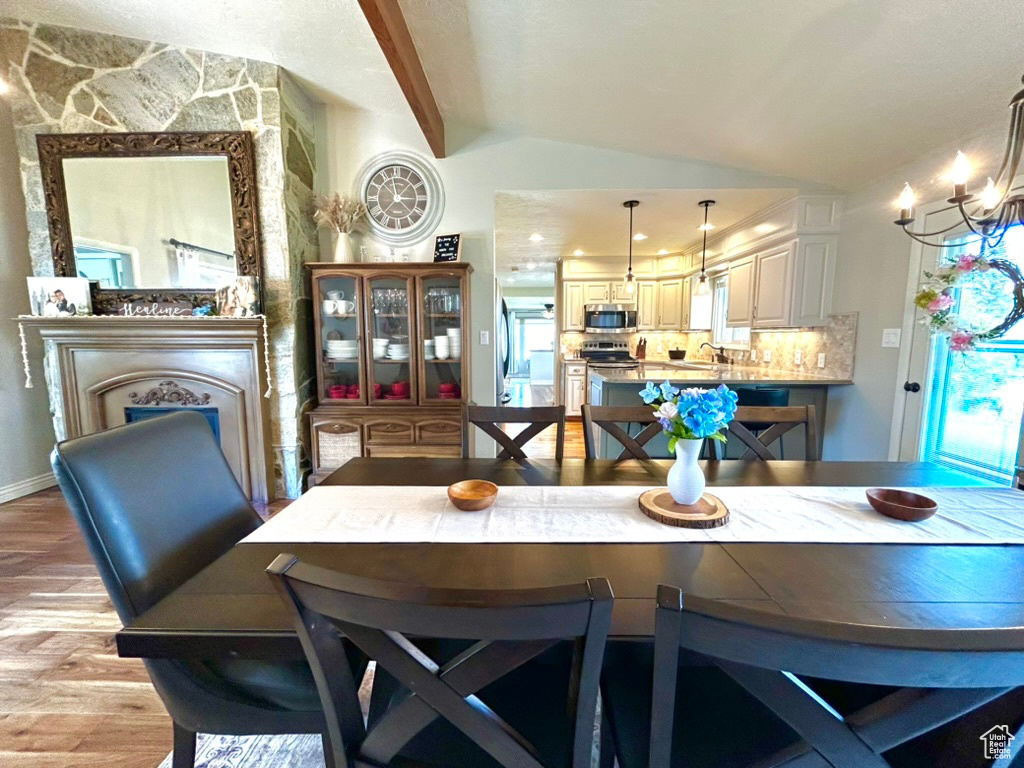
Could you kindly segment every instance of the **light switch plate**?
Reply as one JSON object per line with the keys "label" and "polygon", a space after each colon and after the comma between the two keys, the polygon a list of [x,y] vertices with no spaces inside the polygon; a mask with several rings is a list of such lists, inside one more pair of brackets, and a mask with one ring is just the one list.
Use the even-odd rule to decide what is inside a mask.
{"label": "light switch plate", "polygon": [[826,368],[826,357],[825,353],[819,353],[817,360],[817,364],[818,368]]}
{"label": "light switch plate", "polygon": [[899,348],[901,339],[901,329],[897,328],[889,328],[883,330],[882,339],[882,348]]}
{"label": "light switch plate", "polygon": [[481,330],[479,333],[480,345],[489,345],[490,341],[490,336],[489,331]]}
{"label": "light switch plate", "polygon": [[794,360],[796,365],[802,365],[803,361],[804,354],[803,354],[802,350],[796,350],[794,356]]}
{"label": "light switch plate", "polygon": [[757,360],[757,350],[755,349],[751,349],[749,354],[749,358],[751,362],[756,362]]}
{"label": "light switch plate", "polygon": [[772,358],[772,353],[770,349],[766,349],[763,353],[763,360],[766,362],[770,362]]}

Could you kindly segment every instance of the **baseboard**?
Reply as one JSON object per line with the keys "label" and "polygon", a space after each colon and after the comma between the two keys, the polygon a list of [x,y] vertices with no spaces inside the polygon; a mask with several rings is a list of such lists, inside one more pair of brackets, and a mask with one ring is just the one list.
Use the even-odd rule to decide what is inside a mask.
{"label": "baseboard", "polygon": [[0,486],[0,503],[6,502],[52,487],[57,483],[52,471],[38,476],[4,486]]}

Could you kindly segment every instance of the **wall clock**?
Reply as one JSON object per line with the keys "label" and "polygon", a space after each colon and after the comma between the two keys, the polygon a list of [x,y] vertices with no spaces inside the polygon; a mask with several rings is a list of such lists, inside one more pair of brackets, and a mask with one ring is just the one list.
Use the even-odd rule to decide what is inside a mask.
{"label": "wall clock", "polygon": [[444,193],[440,178],[433,166],[425,159],[411,152],[395,151],[374,157],[363,169],[358,180],[358,194],[367,207],[367,221],[372,237],[382,243],[394,246],[409,246],[421,242],[429,236],[439,224],[444,208]]}

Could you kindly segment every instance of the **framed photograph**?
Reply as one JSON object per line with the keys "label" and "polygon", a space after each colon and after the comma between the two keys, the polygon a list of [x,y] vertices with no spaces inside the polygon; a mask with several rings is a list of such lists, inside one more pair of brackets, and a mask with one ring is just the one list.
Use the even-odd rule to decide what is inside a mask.
{"label": "framed photograph", "polygon": [[451,234],[449,235],[440,235],[435,238],[435,244],[433,261],[436,263],[451,262],[455,262],[460,260],[461,252],[461,234]]}
{"label": "framed photograph", "polygon": [[218,316],[233,317],[252,317],[261,314],[258,279],[253,276],[240,276],[216,291],[217,311]]}
{"label": "framed photograph", "polygon": [[46,317],[65,317],[91,315],[90,281],[86,278],[68,277],[28,277],[27,281],[32,315]]}

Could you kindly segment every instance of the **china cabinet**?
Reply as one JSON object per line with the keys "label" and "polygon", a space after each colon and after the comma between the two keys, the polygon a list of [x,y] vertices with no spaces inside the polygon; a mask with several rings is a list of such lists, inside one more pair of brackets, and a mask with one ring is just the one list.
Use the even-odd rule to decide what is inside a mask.
{"label": "china cabinet", "polygon": [[310,482],[317,483],[350,458],[361,456],[428,456],[449,457],[459,455],[461,443],[461,405],[469,399],[469,277],[472,266],[462,263],[357,264],[309,263],[314,310],[314,336],[319,406],[309,414],[313,473]]}

